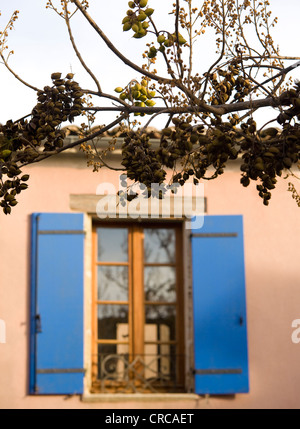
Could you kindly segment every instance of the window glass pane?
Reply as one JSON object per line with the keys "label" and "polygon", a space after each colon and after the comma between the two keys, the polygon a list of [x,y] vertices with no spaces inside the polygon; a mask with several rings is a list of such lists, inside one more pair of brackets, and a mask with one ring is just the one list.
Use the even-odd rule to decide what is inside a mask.
{"label": "window glass pane", "polygon": [[128,360],[129,358],[128,353],[129,349],[128,344],[98,344],[98,378],[103,379],[120,381],[124,381],[126,378],[126,372],[128,365]]}
{"label": "window glass pane", "polygon": [[175,267],[165,267],[154,266],[150,267],[144,267],[144,280],[145,300],[149,301],[176,302],[176,274]]}
{"label": "window glass pane", "polygon": [[103,301],[128,301],[128,266],[98,266],[98,276],[97,280],[98,284],[98,292],[97,299]]}
{"label": "window glass pane", "polygon": [[128,262],[128,228],[97,228],[98,246],[98,262]]}
{"label": "window glass pane", "polygon": [[128,305],[98,305],[98,339],[114,339],[122,341],[128,341]]}
{"label": "window glass pane", "polygon": [[175,340],[176,337],[175,332],[176,308],[172,305],[145,305],[145,320],[146,324],[144,334],[145,332],[145,342],[160,341],[168,341]]}
{"label": "window glass pane", "polygon": [[163,228],[156,229],[144,228],[144,251],[145,263],[175,263],[175,229],[161,229]]}

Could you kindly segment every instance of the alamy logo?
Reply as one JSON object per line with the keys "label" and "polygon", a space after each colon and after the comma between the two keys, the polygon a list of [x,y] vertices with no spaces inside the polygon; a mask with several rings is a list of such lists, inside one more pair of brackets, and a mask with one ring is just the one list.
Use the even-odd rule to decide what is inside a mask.
{"label": "alamy logo", "polygon": [[296,344],[300,343],[300,319],[295,319],[294,321],[293,319],[292,326],[293,328],[297,328],[292,333],[292,337],[291,335],[292,341],[292,342]]}
{"label": "alamy logo", "polygon": [[[125,218],[140,219],[173,218],[180,218],[184,217],[187,219],[186,226],[187,229],[199,229],[203,226],[204,220],[204,184],[193,185],[192,183],[186,183],[183,187],[176,184],[167,186],[156,183],[151,183],[151,197],[146,196],[148,190],[144,184],[134,184],[129,188],[127,185],[127,175],[121,175],[119,179],[119,184],[118,189],[111,183],[101,183],[97,188],[96,194],[100,196],[96,209],[97,215],[100,219],[113,218]],[[163,194],[162,200],[156,197],[161,194]],[[136,198],[130,198],[134,194]]]}
{"label": "alamy logo", "polygon": [[0,343],[6,343],[6,326],[4,320],[0,319]]}

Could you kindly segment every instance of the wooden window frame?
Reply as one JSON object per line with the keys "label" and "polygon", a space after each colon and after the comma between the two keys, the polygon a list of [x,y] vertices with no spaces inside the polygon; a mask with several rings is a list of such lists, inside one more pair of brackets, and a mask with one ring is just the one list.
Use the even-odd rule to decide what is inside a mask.
{"label": "wooden window frame", "polygon": [[[175,326],[176,340],[169,340],[168,345],[176,345],[176,384],[179,392],[185,392],[185,378],[184,323],[183,253],[183,241],[182,222],[175,221],[155,222],[132,222],[128,221],[112,222],[97,221],[93,223],[92,232],[92,305],[92,392],[99,392],[101,388],[101,381],[98,377],[98,344],[128,344],[128,354],[132,356],[144,355],[144,345],[151,344],[167,344],[166,341],[145,341],[144,335],[145,317],[145,305],[174,305],[176,318]],[[176,270],[176,303],[144,301],[144,266],[174,266]],[[129,336],[128,341],[98,339],[97,313],[99,303],[104,304],[121,304],[128,305],[128,316]],[[97,269],[98,265],[128,266],[128,301],[102,301],[97,299]],[[144,232],[145,228],[162,229],[174,229],[176,234],[175,263],[144,263]],[[128,228],[128,262],[102,263],[97,260],[97,230],[99,228]],[[124,387],[124,383],[110,381],[106,383],[106,391],[116,392]],[[167,386],[159,390],[163,392],[168,392]]]}

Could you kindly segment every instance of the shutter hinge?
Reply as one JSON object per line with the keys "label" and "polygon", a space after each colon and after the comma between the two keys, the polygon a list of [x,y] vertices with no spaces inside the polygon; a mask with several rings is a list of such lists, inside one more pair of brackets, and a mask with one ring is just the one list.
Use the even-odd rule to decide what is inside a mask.
{"label": "shutter hinge", "polygon": [[242,369],[240,368],[237,368],[233,369],[194,369],[193,372],[194,375],[211,375],[230,374],[240,374],[242,373]]}
{"label": "shutter hinge", "polygon": [[38,374],[54,374],[73,373],[84,373],[85,375],[86,369],[82,368],[73,368],[59,369],[53,368],[55,369],[37,369],[36,372]]}
{"label": "shutter hinge", "polygon": [[238,237],[238,233],[191,233],[190,236],[190,238],[195,238],[193,237],[200,238],[219,238]]}

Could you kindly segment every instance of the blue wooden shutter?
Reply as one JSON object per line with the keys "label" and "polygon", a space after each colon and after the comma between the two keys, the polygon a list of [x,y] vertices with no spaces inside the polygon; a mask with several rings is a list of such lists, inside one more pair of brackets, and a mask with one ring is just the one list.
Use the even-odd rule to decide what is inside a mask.
{"label": "blue wooden shutter", "polygon": [[194,311],[195,392],[199,394],[230,394],[248,392],[248,367],[245,288],[243,237],[243,225],[242,216],[205,216],[203,228],[196,230],[192,230],[193,297]]}
{"label": "blue wooden shutter", "polygon": [[45,394],[79,394],[83,392],[83,263],[83,246],[84,242],[83,215],[78,214],[41,213],[32,215],[32,263],[31,278],[32,282],[31,293],[31,323],[30,364],[30,393]]}

